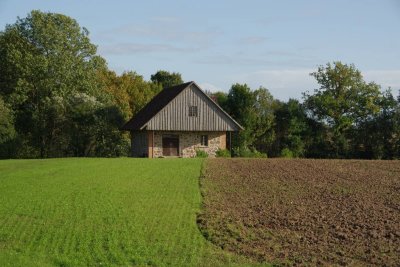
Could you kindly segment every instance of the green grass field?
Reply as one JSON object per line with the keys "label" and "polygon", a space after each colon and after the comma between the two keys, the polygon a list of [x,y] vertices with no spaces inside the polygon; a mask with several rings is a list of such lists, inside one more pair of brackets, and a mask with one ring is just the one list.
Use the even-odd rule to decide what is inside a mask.
{"label": "green grass field", "polygon": [[198,184],[202,161],[198,159],[102,159],[71,158],[71,159],[25,160],[10,160],[0,161],[0,266],[199,266],[215,266],[237,264],[242,265],[241,260],[224,252],[207,242],[201,234],[196,224],[196,213],[200,210],[201,198]]}

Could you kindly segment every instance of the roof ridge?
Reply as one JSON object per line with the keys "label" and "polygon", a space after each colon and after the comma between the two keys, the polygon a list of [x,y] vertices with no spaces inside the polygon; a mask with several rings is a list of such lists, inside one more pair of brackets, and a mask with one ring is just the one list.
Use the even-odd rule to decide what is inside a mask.
{"label": "roof ridge", "polygon": [[177,87],[183,86],[183,85],[187,84],[187,86],[193,83],[194,83],[194,81],[191,81],[187,82],[175,85],[168,87],[164,87],[163,90],[169,89],[173,89]]}
{"label": "roof ridge", "polygon": [[123,130],[140,130],[142,126],[146,123],[167,105],[181,92],[194,82],[192,81],[188,82],[177,85],[171,87],[167,87],[163,89],[148,102],[136,115],[123,125],[120,129]]}
{"label": "roof ridge", "polygon": [[218,109],[240,129],[244,128],[237,122],[223,109],[214,101],[193,81],[188,82],[164,88],[152,99],[132,118],[119,129],[124,130],[142,130],[148,122],[162,110],[174,99],[189,86],[193,85]]}

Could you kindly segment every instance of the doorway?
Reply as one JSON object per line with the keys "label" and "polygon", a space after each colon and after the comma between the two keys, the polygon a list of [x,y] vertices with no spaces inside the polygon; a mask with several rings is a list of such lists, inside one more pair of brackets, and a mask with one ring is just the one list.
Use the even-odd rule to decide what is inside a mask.
{"label": "doorway", "polygon": [[163,156],[179,156],[179,139],[178,135],[163,135],[162,140],[163,152]]}

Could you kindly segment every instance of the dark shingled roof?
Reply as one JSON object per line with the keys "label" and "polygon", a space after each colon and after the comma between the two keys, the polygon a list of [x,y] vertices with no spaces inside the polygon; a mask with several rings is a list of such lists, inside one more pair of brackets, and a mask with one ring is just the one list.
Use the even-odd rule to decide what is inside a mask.
{"label": "dark shingled roof", "polygon": [[130,120],[126,124],[121,127],[121,130],[138,130],[160,111],[170,102],[186,88],[192,84],[192,81],[164,89],[158,94],[142,109]]}

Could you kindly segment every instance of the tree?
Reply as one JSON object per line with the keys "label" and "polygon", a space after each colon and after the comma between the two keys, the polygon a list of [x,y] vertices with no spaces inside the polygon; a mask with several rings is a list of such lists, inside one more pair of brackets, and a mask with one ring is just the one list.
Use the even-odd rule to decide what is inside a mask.
{"label": "tree", "polygon": [[0,144],[1,144],[10,140],[15,137],[15,133],[13,117],[11,112],[4,102],[0,96],[0,115],[1,113],[0,120]]}
{"label": "tree", "polygon": [[274,131],[275,118],[274,111],[275,101],[269,91],[265,87],[261,87],[253,92],[255,101],[254,106],[255,121],[252,130],[254,142],[253,141],[254,146],[257,150],[265,153],[269,152],[272,145],[275,140],[275,129]]}
{"label": "tree", "polygon": [[109,157],[127,155],[129,148],[129,143],[127,139],[123,137],[117,128],[123,124],[124,119],[120,109],[116,106],[106,105],[100,102],[96,98],[83,93],[76,93],[68,98],[68,102],[67,106],[68,112],[68,127],[67,131],[70,139],[68,150],[72,152],[74,156],[102,156]]}
{"label": "tree", "polygon": [[292,99],[287,102],[281,102],[276,105],[275,114],[275,125],[276,136],[275,151],[276,155],[281,155],[283,150],[285,149],[290,151],[293,157],[300,157],[304,156],[306,152],[306,148],[307,138],[309,134],[308,131],[309,128],[307,116],[303,106],[300,104],[298,100]]}
{"label": "tree", "polygon": [[357,156],[364,158],[387,159],[393,159],[399,157],[400,139],[400,122],[399,103],[392,94],[390,88],[384,92],[379,104],[380,110],[375,116],[370,118],[362,123],[358,132],[357,133],[357,142],[354,148]]}
{"label": "tree", "polygon": [[328,126],[329,130],[329,136],[327,141],[331,144],[333,150],[336,157],[346,157],[350,156],[351,148],[351,138],[350,133],[352,129],[375,114],[379,111],[380,91],[380,87],[374,83],[366,83],[363,78],[359,70],[356,69],[354,65],[347,65],[340,62],[333,62],[333,64],[329,63],[325,66],[320,66],[316,72],[310,73],[320,85],[320,88],[315,90],[314,94],[304,93],[305,105],[313,119]]}
{"label": "tree", "polygon": [[119,76],[113,71],[107,70],[103,70],[98,72],[98,78],[102,85],[102,88],[111,96],[111,100],[114,105],[118,107],[121,113],[125,120],[127,120],[132,117],[132,110],[130,106],[130,97],[126,89],[123,85],[123,82],[120,76]]}
{"label": "tree", "polygon": [[183,82],[182,78],[180,73],[176,72],[169,73],[168,71],[160,70],[155,73],[156,74],[151,75],[151,81],[154,83],[161,85],[162,88],[166,88],[171,87],[175,85],[182,84]]}
{"label": "tree", "polygon": [[247,147],[251,145],[254,140],[252,137],[252,130],[256,120],[256,115],[254,111],[255,97],[250,88],[247,84],[237,84],[233,84],[228,94],[226,105],[228,113],[240,124],[244,127],[244,130],[240,131],[238,135],[237,139],[233,145],[239,147]]}
{"label": "tree", "polygon": [[90,43],[87,30],[80,27],[76,21],[64,15],[52,13],[45,13],[38,11],[32,11],[26,18],[20,19],[13,25],[7,25],[5,31],[0,33],[0,94],[15,112],[16,131],[27,140],[27,144],[38,150],[41,157],[48,157],[54,146],[60,147],[61,143],[56,144],[56,140],[65,139],[60,137],[65,131],[66,106],[67,96],[80,92],[96,97],[99,101],[107,102],[107,97],[101,89],[98,80],[98,71],[106,68],[105,61],[100,57],[96,55],[96,46]]}
{"label": "tree", "polygon": [[251,91],[250,87],[246,84],[233,84],[227,96],[226,101],[223,94],[220,94],[220,101],[222,100],[226,110],[232,117],[244,127],[233,141],[233,147],[239,148],[242,151],[250,150],[254,151],[258,150],[264,153],[267,153],[274,141],[275,136],[274,129],[274,119],[273,108],[275,101],[272,96],[266,88],[261,87],[255,91]]}
{"label": "tree", "polygon": [[156,94],[160,92],[162,88],[160,84],[145,81],[143,77],[134,72],[124,72],[121,77],[122,84],[121,85],[127,93],[129,97],[129,103],[132,115],[136,115],[138,111],[144,107]]}
{"label": "tree", "polygon": [[229,110],[228,109],[227,105],[228,97],[227,93],[223,92],[216,92],[212,94],[212,98],[219,106],[225,110]]}

